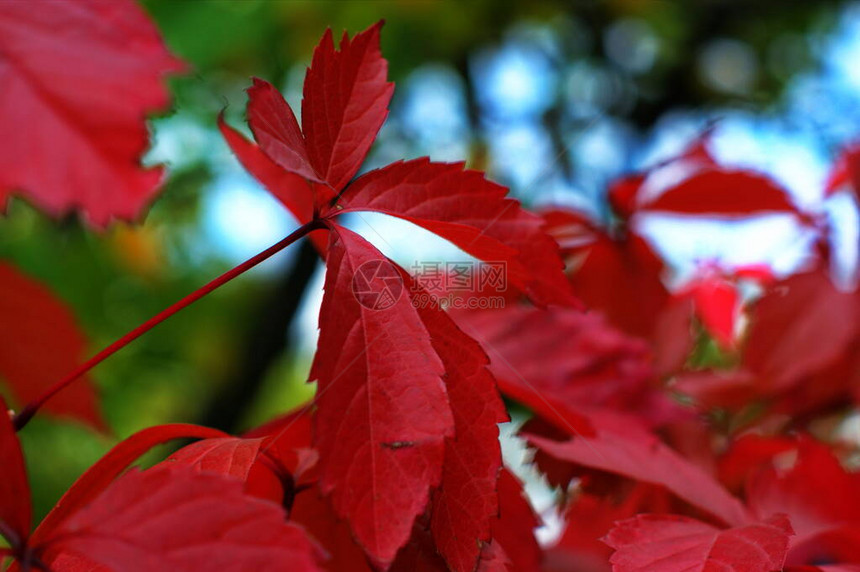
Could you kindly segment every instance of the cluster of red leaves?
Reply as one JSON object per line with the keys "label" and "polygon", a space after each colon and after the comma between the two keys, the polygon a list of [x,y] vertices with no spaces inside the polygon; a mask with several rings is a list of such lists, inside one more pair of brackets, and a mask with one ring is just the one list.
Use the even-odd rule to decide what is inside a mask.
{"label": "cluster of red leaves", "polygon": [[[317,350],[310,377],[319,384],[313,413],[299,412],[241,439],[199,428],[158,427],[123,442],[77,482],[36,531],[30,534],[30,502],[21,452],[12,425],[4,415],[3,462],[12,476],[0,499],[2,532],[21,568],[48,567],[53,570],[102,569],[274,569],[365,568],[412,570],[418,567],[461,570],[503,569],[522,561],[536,567],[541,556],[531,531],[537,523],[515,477],[503,470],[497,424],[508,419],[483,350],[437,306],[412,303],[422,290],[399,268],[406,293],[383,312],[367,308],[352,292],[353,277],[362,264],[386,259],[374,246],[336,222],[344,214],[359,211],[384,212],[422,226],[481,259],[504,260],[512,286],[538,304],[574,304],[556,244],[543,230],[545,222],[506,197],[506,190],[460,164],[441,164],[422,159],[399,163],[355,177],[387,114],[392,89],[379,48],[379,24],[336,46],[328,31],[315,52],[306,79],[301,128],[282,96],[268,83],[257,79],[249,90],[248,120],[257,143],[251,143],[220,120],[225,138],[244,165],[308,227],[328,266]],[[144,114],[165,102],[131,100],[105,109],[88,101],[89,113],[101,119],[105,131],[93,130],[84,117],[71,116],[76,93],[67,90],[45,99],[49,106],[33,114],[49,128],[59,117],[78,130],[74,133],[102,151],[97,165],[70,141],[55,168],[33,172],[32,164],[17,160],[22,176],[4,184],[4,191],[18,190],[56,216],[75,206],[96,226],[134,215],[155,188],[154,174],[136,166],[145,142]],[[159,75],[176,68],[143,14],[130,3],[84,2],[49,16],[12,7],[0,13],[2,24],[20,35],[20,65],[3,51],[3,65],[14,71],[44,59],[43,47],[67,40],[63,35],[45,40],[52,27],[106,44],[86,47],[108,52],[94,63],[78,66],[81,77],[124,64],[140,73],[133,79],[165,98]],[[3,317],[10,324],[0,366],[17,399],[29,402],[80,359],[83,342],[67,310],[40,286],[4,266],[3,289],[16,292],[16,304]],[[144,450],[171,437],[208,437],[184,449],[154,469],[120,475]],[[99,425],[89,385],[84,380],[51,404],[54,411]],[[112,185],[111,200],[91,195],[107,184],[66,171],[64,160],[91,175],[109,173],[121,178],[123,185]],[[140,26],[140,41],[111,46],[122,23]],[[78,184],[59,189],[38,177],[64,177]],[[39,358],[52,348],[60,350],[45,364]],[[10,111],[2,121],[19,119]]]}
{"label": "cluster of red leaves", "polygon": [[[857,542],[860,475],[845,468],[858,443],[841,443],[835,428],[855,410],[860,396],[860,298],[856,290],[836,287],[829,274],[829,225],[824,215],[802,212],[776,183],[761,174],[722,167],[708,153],[704,137],[679,157],[612,185],[609,196],[615,214],[610,228],[602,227],[581,213],[560,208],[544,214],[564,253],[575,293],[593,312],[584,314],[564,309],[509,308],[499,312],[458,314],[457,321],[486,347],[502,392],[529,405],[536,414],[520,431],[535,450],[534,462],[551,484],[560,488],[565,531],[545,554],[545,570],[598,572],[703,570],[829,572],[860,570]],[[638,229],[652,212],[707,219],[742,220],[768,213],[783,213],[820,238],[801,271],[780,279],[764,266],[730,268],[704,267],[683,285],[670,291],[671,272]],[[838,164],[822,199],[839,192],[858,193],[856,151],[849,150]],[[742,295],[743,282],[757,286],[758,296]]]}
{"label": "cluster of red leaves", "polygon": [[[337,217],[353,212],[372,211],[399,217],[443,237],[479,259],[504,260],[513,286],[536,303],[570,305],[574,302],[556,246],[543,230],[544,222],[505,197],[506,190],[460,164],[435,163],[425,159],[396,163],[354,178],[386,114],[393,87],[386,80],[387,64],[379,52],[379,24],[351,38],[344,36],[337,50],[328,31],[313,56],[305,81],[301,128],[278,90],[260,79],[249,89],[248,121],[257,143],[251,143],[221,121],[222,132],[239,159],[303,223],[319,219],[329,233],[328,244],[316,239],[326,259],[325,293],[320,314],[320,339],[310,378],[318,382],[310,439],[299,446],[315,451],[315,476],[310,488],[320,503],[309,529],[313,531],[323,513],[330,515],[326,531],[342,518],[347,532],[332,546],[325,537],[317,538],[336,562],[340,550],[356,551],[355,541],[375,568],[412,570],[418,567],[464,571],[501,564],[520,556],[518,535],[507,541],[492,533],[503,503],[522,503],[518,487],[508,486],[512,499],[499,498],[501,461],[497,424],[508,419],[482,348],[460,330],[442,309],[412,301],[425,293],[403,269],[404,295],[383,312],[368,308],[352,295],[353,277],[363,264],[385,259],[374,246],[336,222]],[[529,520],[513,524],[531,538]]]}
{"label": "cluster of red leaves", "polygon": [[[273,85],[254,79],[247,110],[253,143],[219,119],[221,132],[241,163],[295,215],[325,258],[326,274],[318,347],[309,378],[319,384],[314,403],[239,437],[189,425],[158,426],[123,441],[81,477],[34,531],[23,455],[10,417],[0,413],[0,530],[16,570],[94,571],[203,570],[581,571],[696,570],[836,572],[860,569],[860,479],[839,462],[846,450],[830,443],[821,425],[849,411],[860,394],[860,297],[835,287],[828,276],[827,221],[799,210],[785,191],[764,175],[717,165],[701,140],[682,156],[613,185],[609,195],[616,217],[607,229],[580,213],[560,209],[533,216],[477,171],[422,159],[396,163],[356,176],[381,126],[393,91],[379,48],[380,24],[338,44],[327,31],[315,52],[305,80],[300,122]],[[0,109],[0,128],[28,141],[0,151],[0,193],[19,191],[55,216],[77,207],[94,226],[136,215],[155,190],[160,174],[136,164],[147,141],[143,114],[166,105],[161,74],[180,69],[141,10],[129,2],[80,1],[47,13],[8,3],[0,6],[0,74],[13,88],[8,100],[28,113]],[[502,311],[451,313],[431,304],[416,280],[394,265],[404,294],[384,310],[370,309],[352,290],[359,267],[386,259],[373,245],[337,222],[342,215],[361,211],[383,212],[423,227],[481,260],[504,261],[514,293]],[[656,212],[730,220],[783,212],[821,235],[820,248],[804,272],[778,280],[765,268],[706,268],[674,292],[666,287],[669,270],[637,229],[640,219]],[[29,403],[80,360],[84,342],[70,314],[47,290],[4,264],[0,269],[0,374],[17,400]],[[534,465],[559,489],[566,528],[554,546],[540,547],[533,533],[539,523],[516,478],[502,463],[497,424],[508,419],[499,391],[535,414],[519,431],[534,451]],[[82,379],[47,405],[48,410],[101,426],[91,386]],[[857,152],[849,150],[834,171],[826,193],[858,192]],[[147,471],[128,468],[153,446],[178,438],[200,439]],[[710,339],[721,358],[715,365],[695,355]],[[45,138],[55,141],[52,168],[42,168]],[[753,281],[763,292],[752,302],[738,286]],[[18,132],[23,115],[38,128]],[[577,310],[574,292],[590,311]]]}

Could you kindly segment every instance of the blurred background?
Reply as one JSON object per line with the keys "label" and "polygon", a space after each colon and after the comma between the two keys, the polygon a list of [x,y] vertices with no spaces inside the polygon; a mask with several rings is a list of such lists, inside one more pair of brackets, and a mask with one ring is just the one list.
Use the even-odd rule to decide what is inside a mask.
{"label": "blurred background", "polygon": [[[279,86],[298,113],[305,69],[326,26],[355,33],[384,17],[382,45],[396,89],[391,113],[364,170],[398,159],[427,155],[441,161],[464,160],[506,186],[526,205],[571,204],[602,220],[609,216],[604,195],[609,180],[675,155],[706,128],[713,127],[713,151],[728,164],[751,166],[774,175],[811,212],[819,208],[824,179],[840,147],[860,136],[860,4],[846,2],[585,0],[581,1],[446,0],[288,1],[144,1],[173,52],[191,64],[193,72],[171,80],[175,110],[151,122],[155,142],[146,160],[169,165],[169,179],[142,226],[116,225],[101,235],[86,232],[75,218],[57,224],[17,199],[0,225],[0,255],[46,283],[72,307],[95,351],[210,279],[282,238],[297,225],[290,215],[238,165],[216,130],[216,114],[226,106],[228,123],[245,130],[244,107],[251,76],[259,76]],[[321,296],[321,264],[307,245],[296,245],[147,334],[95,370],[104,414],[114,434],[103,435],[59,421],[38,417],[23,434],[40,516],[52,505],[73,479],[120,438],[151,424],[182,421],[204,423],[232,431],[244,429],[307,401],[314,391],[305,381],[315,345],[316,313]],[[706,259],[726,263],[767,262],[786,273],[802,262],[809,240],[788,220],[772,216],[745,229],[653,218],[644,231],[680,274]],[[354,226],[390,256],[403,263],[454,256],[455,249],[381,215],[354,221]],[[847,264],[857,259],[857,211],[847,196],[830,204],[844,244],[837,254]]]}

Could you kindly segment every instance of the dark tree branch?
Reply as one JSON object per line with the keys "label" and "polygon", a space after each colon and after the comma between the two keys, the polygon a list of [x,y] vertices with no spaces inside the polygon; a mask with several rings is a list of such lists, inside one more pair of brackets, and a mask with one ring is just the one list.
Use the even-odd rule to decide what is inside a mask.
{"label": "dark tree branch", "polygon": [[200,419],[201,424],[230,432],[235,431],[248,407],[257,396],[267,373],[276,359],[289,348],[289,330],[319,260],[319,255],[310,241],[304,240],[299,247],[294,264],[286,270],[268,294],[260,301],[256,318],[250,331],[243,338],[245,342],[244,349],[230,378],[222,387]]}

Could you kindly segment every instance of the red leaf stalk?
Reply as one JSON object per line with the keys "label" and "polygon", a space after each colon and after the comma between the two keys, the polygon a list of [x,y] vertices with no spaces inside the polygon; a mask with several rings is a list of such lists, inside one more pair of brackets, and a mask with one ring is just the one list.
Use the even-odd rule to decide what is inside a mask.
{"label": "red leaf stalk", "polygon": [[170,317],[233,279],[249,270],[313,231],[324,228],[323,221],[316,219],[301,226],[285,238],[221,275],[162,311],[104,348],[62,379],[53,385],[35,400],[31,402],[15,415],[13,422],[16,431],[20,431],[49,399],[119,350]]}

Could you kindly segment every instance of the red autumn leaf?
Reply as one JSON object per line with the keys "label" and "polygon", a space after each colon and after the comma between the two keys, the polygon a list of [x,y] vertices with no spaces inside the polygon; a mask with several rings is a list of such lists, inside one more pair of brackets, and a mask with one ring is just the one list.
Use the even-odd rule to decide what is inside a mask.
{"label": "red autumn leaf", "polygon": [[855,336],[854,340],[844,348],[841,355],[824,367],[807,376],[793,386],[792,390],[779,397],[774,404],[774,412],[793,414],[799,416],[823,412],[828,408],[839,407],[851,400],[857,401],[860,396],[860,337]]}
{"label": "red autumn leaf", "polygon": [[477,572],[515,572],[513,568],[513,563],[507,555],[501,545],[494,541],[483,548],[477,570]]}
{"label": "red autumn leaf", "polygon": [[[385,302],[391,306],[377,310],[354,293],[353,281],[363,264],[389,264],[381,253],[354,232],[333,225],[329,245],[324,297],[320,314],[320,336],[310,378],[318,381],[317,410],[314,417],[316,446],[320,454],[320,485],[324,493],[330,494],[335,511],[349,521],[356,537],[378,566],[390,565],[397,551],[409,538],[415,518],[425,510],[431,488],[440,484],[445,438],[453,436],[454,423],[442,379],[444,369],[430,342],[429,335],[409,299],[400,292]],[[390,288],[404,288],[398,273],[394,271],[387,279],[396,281]]]}
{"label": "red autumn leaf", "polygon": [[[292,110],[273,86],[259,79],[249,91],[248,116],[258,146],[251,143],[222,123],[222,133],[242,163],[304,223],[311,219],[307,204],[312,203],[322,218],[332,218],[344,211],[376,211],[407,220],[434,232],[482,260],[505,261],[508,282],[540,303],[575,304],[553,241],[543,231],[543,221],[522,209],[517,201],[505,198],[505,189],[486,180],[481,173],[464,169],[462,164],[431,163],[428,158],[396,163],[366,174],[351,182],[386,116],[393,85],[386,81],[387,66],[378,49],[380,23],[349,40],[345,35],[339,52],[333,50],[330,31],[324,36],[306,77],[302,114],[302,135]],[[308,184],[303,186],[287,173],[302,176]]]}
{"label": "red autumn leaf", "polygon": [[152,427],[142,430],[117,444],[105,455],[85,472],[66,492],[57,504],[42,521],[32,535],[31,542],[37,543],[55,530],[60,524],[72,514],[90,503],[100,494],[139,457],[154,447],[176,439],[187,438],[207,439],[225,437],[224,433],[215,429],[187,424],[172,424]]}
{"label": "red autumn leaf", "polygon": [[253,466],[257,460],[263,440],[259,439],[245,439],[229,437],[202,440],[184,447],[169,457],[165,463],[172,463],[188,466],[200,472],[209,472],[237,478],[243,482],[247,480]]}
{"label": "red autumn leaf", "polygon": [[636,213],[637,209],[637,196],[646,178],[647,174],[634,174],[612,182],[609,187],[607,194],[609,202],[616,214],[623,219],[628,219]]}
{"label": "red autumn leaf", "polygon": [[[487,369],[488,359],[480,345],[462,332],[446,313],[436,306],[423,306],[416,304],[420,318],[430,334],[433,348],[442,361],[446,373],[445,382],[454,420],[455,436],[446,439],[444,463],[440,487],[432,496],[430,526],[436,548],[454,572],[470,572],[474,570],[483,546],[490,541],[491,520],[498,512],[498,497],[496,486],[502,462],[497,424],[509,420],[494,379]],[[407,280],[410,292],[416,287]]]}
{"label": "red autumn leaf", "polygon": [[148,16],[131,0],[108,2],[89,0],[81,2],[62,2],[37,5],[26,2],[0,2],[0,80],[5,90],[0,115],[0,211],[12,193],[21,193],[55,218],[77,208],[94,227],[105,227],[112,218],[135,220],[157,192],[162,176],[161,168],[143,169],[139,159],[149,143],[145,115],[167,108],[170,96],[162,83],[164,74],[181,71],[185,66],[168,52]]}
{"label": "red autumn leaf", "polygon": [[[359,210],[384,212],[422,225],[482,259],[506,262],[509,282],[539,302],[574,302],[554,242],[542,232],[543,221],[521,209],[518,203],[504,198],[505,189],[487,182],[480,173],[463,169],[463,164],[434,164],[425,159],[396,164],[365,175],[350,183],[385,116],[390,87],[385,80],[385,64],[378,52],[378,25],[350,41],[346,39],[336,54],[325,37],[306,78],[302,133],[290,108],[274,88],[258,80],[249,92],[248,116],[258,147],[222,125],[226,138],[244,164],[306,223],[308,204],[332,232],[327,259],[326,293],[320,318],[321,336],[311,378],[320,381],[314,443],[319,452],[320,489],[329,496],[336,513],[348,520],[357,539],[377,566],[386,567],[410,537],[416,517],[424,513],[431,491],[442,477],[445,438],[454,435],[454,422],[442,377],[444,371],[429,333],[407,298],[382,300],[392,306],[381,313],[371,309],[373,292],[354,294],[356,279],[362,292],[372,276],[358,271],[362,263],[379,264],[385,257],[358,236],[335,225],[337,215]],[[483,492],[469,501],[483,504],[472,522],[457,518],[458,536],[456,542],[448,542],[445,556],[459,569],[479,553],[466,542],[488,540],[485,522],[492,508],[492,482],[486,477],[496,460],[488,456],[448,488],[443,486],[436,498],[445,499],[465,482]],[[305,177],[306,186],[278,174],[277,168]],[[481,442],[496,429],[482,419]],[[461,423],[469,424],[473,412],[463,405]],[[465,436],[457,438],[458,445],[469,442]],[[382,280],[400,276],[396,271]],[[386,337],[377,346],[376,336]]]}
{"label": "red autumn leaf", "polygon": [[674,515],[655,515],[645,514],[617,523],[605,540],[616,551],[611,558],[614,572],[675,572],[682,570],[693,572],[771,572],[782,570],[792,532],[791,526],[785,516],[777,516],[769,520],[728,529],[721,529],[691,518]]}
{"label": "red autumn leaf", "polygon": [[740,314],[740,297],[736,286],[729,281],[715,276],[709,276],[694,282],[689,288],[689,294],[694,301],[696,313],[706,331],[724,348],[733,348],[735,341],[736,324]]}
{"label": "red autumn leaf", "polygon": [[312,181],[326,183],[325,200],[330,199],[349,182],[359,169],[388,113],[387,106],[393,92],[393,84],[387,82],[387,62],[382,58],[379,47],[379,37],[382,21],[351,39],[344,33],[339,50],[335,50],[331,30],[326,32],[316,49],[305,79],[301,130],[292,111],[275,88],[263,80],[256,80],[249,92],[248,119],[256,140],[265,154],[282,168]]}
{"label": "red autumn leaf", "polygon": [[583,253],[584,259],[571,276],[571,283],[576,294],[589,308],[602,311],[616,326],[633,335],[648,338],[653,335],[656,318],[669,299],[669,294],[662,280],[664,265],[644,239],[632,233],[621,241],[614,241],[607,237],[602,237]]}
{"label": "red autumn leaf", "polygon": [[[78,366],[84,360],[85,340],[70,310],[43,285],[20,273],[10,265],[0,262],[0,376],[18,402],[23,404],[34,400],[53,384]],[[55,414],[69,416],[84,421],[97,428],[103,428],[103,422],[97,409],[94,391],[89,379],[81,379],[46,403],[45,409]]]}
{"label": "red autumn leaf", "polygon": [[249,141],[241,134],[225,123],[223,113],[218,117],[218,125],[222,135],[244,168],[255,176],[267,190],[273,194],[299,221],[305,222],[311,219],[313,212],[313,196],[311,186],[305,178],[292,172],[285,170],[271,159],[256,145]]}
{"label": "red autumn leaf", "polygon": [[521,483],[516,476],[507,469],[503,468],[498,479],[499,515],[492,523],[492,544],[498,544],[507,556],[511,563],[510,569],[519,572],[540,572],[543,555],[534,533],[540,522],[526,497]]}
{"label": "red autumn leaf", "polygon": [[285,171],[299,175],[303,178],[322,183],[323,178],[318,177],[310,163],[301,130],[292,110],[275,87],[261,79],[254,78],[252,87],[248,89],[249,100],[247,110],[248,121],[255,138],[263,152]]}
{"label": "red autumn leaf", "polygon": [[745,217],[776,212],[799,213],[788,192],[769,177],[753,171],[722,167],[707,150],[708,136],[707,132],[697,139],[681,154],[657,165],[645,172],[622,179],[610,186],[609,199],[614,209],[625,220],[638,213],[661,212],[676,214],[726,218]]}
{"label": "red autumn leaf", "polygon": [[[856,571],[860,566],[860,525],[854,523],[841,526],[836,526],[806,538],[794,538],[788,555],[786,570],[792,572],[798,567],[808,566],[825,563],[831,564],[836,569],[843,567]],[[830,567],[823,567],[824,570],[830,570]]]}
{"label": "red autumn leaf", "polygon": [[62,552],[53,558],[51,566],[53,571],[58,572],[114,572],[109,568],[87,558],[83,555],[70,552]]}
{"label": "red autumn leaf", "polygon": [[269,447],[281,447],[293,449],[311,446],[312,420],[311,407],[304,405],[279,416],[244,433],[243,437],[251,439],[267,437]]}
{"label": "red autumn leaf", "polygon": [[485,179],[483,173],[465,169],[461,163],[434,163],[425,158],[404,162],[398,162],[366,174],[349,186],[339,200],[337,212],[374,211],[401,218],[424,228],[451,242],[481,260],[506,262],[506,279],[539,303],[576,304],[562,273],[563,265],[558,255],[556,246],[543,230],[544,222],[538,217],[522,209],[517,201],[505,197],[506,189]]}
{"label": "red autumn leaf", "polygon": [[700,409],[720,408],[739,409],[763,397],[762,391],[756,384],[756,376],[743,368],[725,371],[715,370],[690,371],[682,373],[673,380],[672,389],[693,399]]}
{"label": "red autumn leaf", "polygon": [[858,332],[858,299],[856,295],[838,290],[823,271],[814,271],[794,275],[774,285],[754,307],[751,313],[748,338],[743,359],[744,366],[759,376],[762,390],[769,393],[787,390],[807,376],[824,368],[841,356]]}
{"label": "red autumn leaf", "polygon": [[419,523],[414,527],[412,535],[407,544],[402,547],[391,567],[389,572],[449,572],[450,569],[437,551],[430,531],[424,523]]}
{"label": "red autumn leaf", "polygon": [[[645,172],[629,175],[611,183],[607,193],[609,202],[615,214],[625,221],[635,215],[648,195],[652,195],[667,184],[665,176],[653,177],[654,173],[660,173],[665,167],[670,166],[676,171],[686,174],[703,168],[716,167],[717,163],[707,148],[710,132],[706,131],[699,136],[678,155],[660,163]],[[655,186],[654,178],[658,179]],[[678,174],[673,177],[677,178]]]}
{"label": "red autumn leaf", "polygon": [[769,286],[776,280],[776,276],[772,267],[766,263],[752,263],[734,267],[731,274],[738,279],[751,280],[756,282],[763,286]]}
{"label": "red autumn leaf", "polygon": [[213,473],[234,478],[243,483],[247,494],[259,498],[269,500],[289,507],[296,491],[298,477],[277,456],[277,452],[271,450],[269,441],[261,437],[253,439],[228,437],[223,438],[207,439],[184,447],[169,457],[163,464],[178,464],[187,466],[198,472]]}
{"label": "red autumn leaf", "polygon": [[154,570],[282,570],[286,561],[292,571],[314,571],[319,569],[316,564],[316,549],[301,528],[285,521],[283,511],[278,505],[244,495],[240,482],[218,475],[195,472],[186,466],[159,466],[145,472],[133,471],[120,478],[94,500],[64,521],[38,548],[49,566],[60,553],[71,552],[86,555],[87,559],[119,572],[148,572]]}
{"label": "red autumn leaf", "polygon": [[322,546],[328,557],[321,567],[331,572],[371,572],[371,568],[361,547],[355,542],[348,523],[337,516],[327,498],[323,497],[316,486],[297,494],[290,512],[290,520],[302,526]]}
{"label": "red autumn leaf", "polygon": [[860,565],[849,565],[834,565],[812,566],[800,565],[802,566],[787,566],[784,568],[784,572],[860,572]]}
{"label": "red autumn leaf", "polygon": [[665,378],[677,373],[683,369],[696,345],[696,337],[693,319],[695,308],[693,302],[689,296],[673,296],[665,305],[657,319],[652,338],[653,366],[656,374],[661,378]]}
{"label": "red autumn leaf", "polygon": [[[0,396],[0,466],[2,466],[2,478],[0,478],[0,536],[5,537],[14,548],[15,543],[24,541],[29,535],[32,517],[31,498],[23,455],[16,433],[11,421],[5,401]],[[0,554],[0,563],[4,560]]]}
{"label": "red autumn leaf", "polygon": [[[310,221],[314,212],[314,184],[299,175],[284,169],[265,154],[260,147],[249,141],[240,133],[225,123],[222,112],[218,119],[219,128],[225,140],[244,168],[250,173],[291,212],[301,224]],[[329,239],[323,231],[313,231],[309,236],[317,250],[324,255]]]}
{"label": "red autumn leaf", "polygon": [[583,215],[575,211],[556,209],[543,213],[548,223],[548,232],[557,239],[571,270],[570,280],[575,294],[588,308],[601,311],[616,326],[630,334],[650,339],[653,334],[657,318],[671,296],[662,281],[664,264],[644,239],[632,232],[618,239],[598,229]]}
{"label": "red autumn leaf", "polygon": [[309,158],[317,174],[335,190],[342,189],[358,171],[388,113],[387,107],[395,86],[387,81],[387,63],[380,53],[380,31],[383,23],[379,22],[351,39],[344,33],[338,50],[335,49],[331,31],[326,32],[316,49],[305,80],[302,113],[302,122]]}
{"label": "red autumn leaf", "polygon": [[792,466],[785,467],[783,462],[772,463],[768,468],[755,474],[748,486],[747,495],[750,506],[759,515],[781,512],[787,513],[798,536],[798,542],[805,541],[816,534],[848,524],[860,527],[860,473],[847,472],[829,447],[810,438],[805,437],[798,440],[796,458]]}
{"label": "red autumn leaf", "polygon": [[[449,572],[451,569],[437,551],[429,530],[424,526],[417,525],[412,536],[407,544],[399,551],[396,559],[390,568],[390,572]],[[477,566],[476,572],[515,572],[513,565],[498,542],[494,540],[483,546]],[[344,570],[349,568],[331,570]]]}
{"label": "red autumn leaf", "polygon": [[613,495],[601,496],[580,492],[565,513],[565,531],[555,544],[546,551],[544,572],[567,572],[571,570],[578,572],[601,572],[610,570],[609,559],[612,551],[602,540],[609,532],[616,521],[628,519],[640,513],[670,513],[672,506],[671,498],[668,492],[661,487],[636,482],[620,501]]}
{"label": "red autumn leaf", "polygon": [[650,432],[642,427],[637,419],[628,415],[605,411],[591,411],[589,416],[597,435],[590,437],[577,436],[567,441],[555,441],[534,435],[526,435],[528,441],[545,453],[559,460],[623,476],[641,482],[663,486],[684,501],[709,513],[729,525],[743,524],[749,520],[749,513],[746,508],[707,473],[671,449]]}
{"label": "red autumn leaf", "polygon": [[660,413],[659,407],[664,398],[651,383],[653,378],[647,346],[640,340],[629,337],[614,328],[598,313],[586,313],[564,308],[536,309],[523,306],[514,306],[496,311],[456,312],[455,317],[465,332],[481,342],[491,360],[491,370],[504,393],[514,397],[532,389],[545,397],[550,396],[571,408],[610,407],[641,413],[645,418]]}
{"label": "red autumn leaf", "polygon": [[860,144],[855,143],[846,147],[840,155],[828,176],[825,186],[825,196],[830,196],[844,188],[854,193],[858,200],[860,200]]}
{"label": "red autumn leaf", "polygon": [[314,472],[318,459],[318,452],[312,448],[312,418],[310,407],[304,406],[268,422],[247,432],[244,436],[247,439],[264,438],[261,450],[276,464],[278,469],[288,471],[297,486],[317,481]]}
{"label": "red autumn leaf", "polygon": [[797,213],[797,209],[787,192],[769,177],[749,171],[716,168],[701,170],[678,184],[667,189],[654,199],[639,205],[639,211],[658,212],[715,217],[744,217],[775,212]]}
{"label": "red autumn leaf", "polygon": [[746,434],[731,442],[724,453],[720,457],[718,463],[718,472],[720,481],[731,491],[741,492],[749,477],[753,476],[776,456],[794,450],[796,446],[796,440],[788,437],[767,437],[755,434]]}

